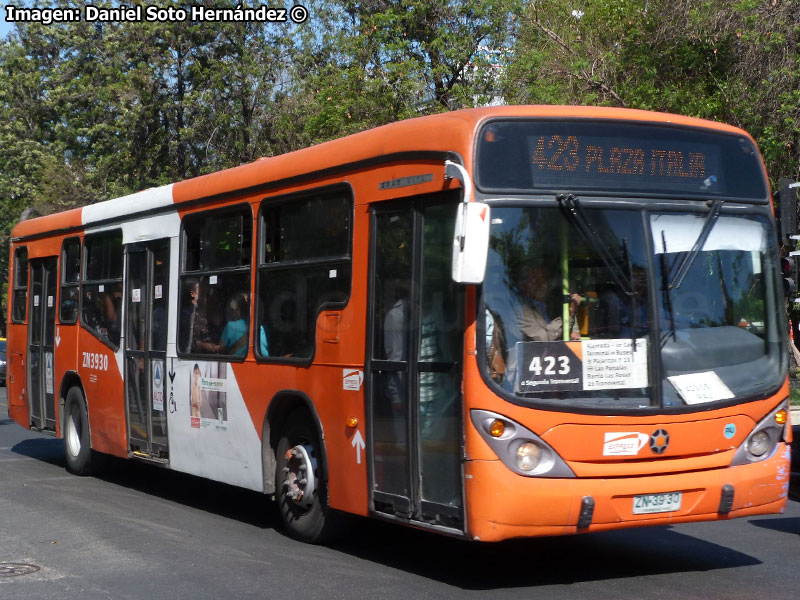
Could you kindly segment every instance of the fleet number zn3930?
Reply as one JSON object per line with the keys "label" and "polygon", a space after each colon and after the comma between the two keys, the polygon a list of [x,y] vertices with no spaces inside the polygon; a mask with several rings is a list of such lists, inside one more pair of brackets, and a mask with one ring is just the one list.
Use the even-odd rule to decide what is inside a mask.
{"label": "fleet number zn3930", "polygon": [[682,501],[682,492],[669,492],[671,493],[650,494],[633,496],[633,514],[646,514],[668,512],[672,512],[680,510]]}
{"label": "fleet number zn3930", "polygon": [[108,355],[98,353],[82,352],[83,360],[82,366],[90,369],[106,371],[108,370]]}

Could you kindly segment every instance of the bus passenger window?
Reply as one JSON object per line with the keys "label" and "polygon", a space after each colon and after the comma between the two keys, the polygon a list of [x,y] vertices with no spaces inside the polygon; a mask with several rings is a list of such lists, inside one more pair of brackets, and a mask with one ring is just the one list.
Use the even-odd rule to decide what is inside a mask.
{"label": "bus passenger window", "polygon": [[14,322],[24,322],[26,317],[28,277],[28,271],[27,248],[23,248],[16,249],[14,260],[14,282],[13,286],[14,290],[13,295],[12,318]]}
{"label": "bus passenger window", "polygon": [[250,273],[252,222],[251,209],[247,206],[208,213],[204,212],[184,218],[183,235],[185,249],[181,277],[180,315],[178,329],[178,350],[181,354],[234,357],[245,357],[249,346],[250,302]]}
{"label": "bus passenger window", "polygon": [[85,269],[81,288],[83,297],[81,319],[83,326],[90,330],[103,341],[116,348],[120,345],[121,327],[123,257],[122,235],[120,231],[86,237],[84,246],[85,260]]}
{"label": "bus passenger window", "polygon": [[60,310],[59,315],[60,323],[65,324],[75,323],[78,317],[80,264],[80,240],[76,238],[65,240],[62,251]]}
{"label": "bus passenger window", "polygon": [[350,296],[351,276],[350,246],[352,203],[348,194],[340,190],[308,196],[263,208],[261,216],[263,234],[260,242],[258,284],[258,338],[255,345],[258,357],[309,359],[315,354],[316,322],[321,310],[326,307],[342,307]]}

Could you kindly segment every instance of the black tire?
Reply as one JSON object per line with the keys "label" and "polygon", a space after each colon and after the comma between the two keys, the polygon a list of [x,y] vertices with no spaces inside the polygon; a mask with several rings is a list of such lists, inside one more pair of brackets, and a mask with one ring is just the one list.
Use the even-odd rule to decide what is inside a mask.
{"label": "black tire", "polygon": [[72,387],[67,394],[64,407],[63,433],[66,463],[67,470],[74,474],[82,476],[97,472],[102,465],[105,456],[91,449],[88,415],[85,401],[82,391],[77,387]]}
{"label": "black tire", "polygon": [[[332,541],[342,533],[345,519],[343,514],[331,509],[327,504],[327,492],[325,478],[324,458],[321,451],[321,446],[309,411],[299,409],[292,412],[283,423],[283,434],[276,449],[275,497],[284,528],[290,537],[308,543],[319,544]],[[291,496],[293,490],[296,493],[302,486],[295,486],[292,491],[286,479],[296,474],[300,459],[286,455],[298,446],[302,446],[315,464],[312,468],[315,486],[310,498],[300,499]]]}

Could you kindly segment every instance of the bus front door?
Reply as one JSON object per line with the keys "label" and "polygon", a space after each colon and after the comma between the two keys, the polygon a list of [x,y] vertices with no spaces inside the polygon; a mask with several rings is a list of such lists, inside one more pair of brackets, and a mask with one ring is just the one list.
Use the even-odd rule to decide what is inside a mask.
{"label": "bus front door", "polygon": [[457,529],[463,529],[462,472],[462,414],[460,388],[462,341],[464,321],[462,295],[450,276],[453,231],[458,197],[450,193],[418,197],[413,200],[376,206],[372,214],[371,233],[369,342],[367,372],[369,428],[368,438],[371,473],[371,506],[374,511],[404,519]]}
{"label": "bus front door", "polygon": [[127,245],[125,315],[125,387],[129,443],[129,451],[136,456],[164,461],[168,460],[167,404],[165,398],[167,370],[166,350],[167,344],[169,273],[169,239]]}
{"label": "bus front door", "polygon": [[57,279],[57,266],[58,262],[56,256],[30,261],[31,291],[29,299],[29,348],[28,353],[31,426],[36,428],[55,431],[56,418],[55,407],[56,398],[55,389],[54,352]]}

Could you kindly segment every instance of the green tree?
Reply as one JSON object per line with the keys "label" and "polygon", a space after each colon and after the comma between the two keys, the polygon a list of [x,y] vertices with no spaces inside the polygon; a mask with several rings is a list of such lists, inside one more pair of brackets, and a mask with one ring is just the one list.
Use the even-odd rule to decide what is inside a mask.
{"label": "green tree", "polygon": [[484,104],[494,95],[494,79],[485,75],[488,60],[479,53],[479,47],[502,48],[506,44],[518,5],[514,0],[403,0],[396,2],[381,0],[324,2],[320,11],[313,14],[326,24],[316,50],[317,62],[307,76],[303,87],[309,91],[310,108],[306,128],[313,140],[323,140],[404,118]]}
{"label": "green tree", "polygon": [[731,123],[747,129],[757,139],[774,184],[779,176],[800,177],[798,138],[800,111],[800,1],[790,0],[729,2],[725,0],[604,0],[589,2],[555,0],[527,2],[521,18],[510,67],[505,71],[504,94],[509,103],[548,103],[610,105],[664,111]]}

